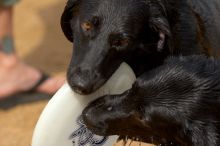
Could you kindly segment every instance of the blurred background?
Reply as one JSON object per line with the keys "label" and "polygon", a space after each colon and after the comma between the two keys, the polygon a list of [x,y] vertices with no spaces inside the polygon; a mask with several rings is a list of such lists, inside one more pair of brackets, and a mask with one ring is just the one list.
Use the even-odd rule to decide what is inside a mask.
{"label": "blurred background", "polygon": [[[65,74],[66,69],[69,61],[72,50],[71,43],[67,41],[62,32],[60,26],[60,17],[66,2],[66,0],[61,1],[59,0],[42,0],[38,1],[34,0],[22,0],[15,6],[14,25],[15,40],[16,50],[19,56],[27,63],[31,65],[52,75]],[[19,95],[15,95],[19,97],[13,97],[13,100],[9,99],[0,102],[0,146],[30,146],[32,134],[36,123],[38,118],[44,107],[47,103],[50,97],[46,95],[33,93],[35,94]]]}

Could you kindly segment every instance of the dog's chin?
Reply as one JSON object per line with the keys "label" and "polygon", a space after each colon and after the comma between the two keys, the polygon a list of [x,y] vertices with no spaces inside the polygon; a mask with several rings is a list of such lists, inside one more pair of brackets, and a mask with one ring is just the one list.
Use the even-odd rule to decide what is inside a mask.
{"label": "dog's chin", "polygon": [[94,127],[87,127],[91,132],[97,135],[102,136],[108,136],[111,134],[108,134],[108,131],[107,133],[106,128],[100,127],[96,127],[98,126]]}
{"label": "dog's chin", "polygon": [[[121,128],[117,129],[108,129],[101,127],[87,127],[90,131],[97,135],[104,136],[119,135],[128,135],[132,137],[140,137],[142,136],[138,135],[139,134],[135,132],[131,129],[119,129]],[[143,136],[144,138],[144,135]]]}
{"label": "dog's chin", "polygon": [[134,128],[135,129],[131,128],[122,128],[118,127],[120,128],[110,129],[106,129],[105,134],[108,135],[128,135],[132,137],[143,137],[147,135],[146,131],[144,132],[139,132],[139,130]]}

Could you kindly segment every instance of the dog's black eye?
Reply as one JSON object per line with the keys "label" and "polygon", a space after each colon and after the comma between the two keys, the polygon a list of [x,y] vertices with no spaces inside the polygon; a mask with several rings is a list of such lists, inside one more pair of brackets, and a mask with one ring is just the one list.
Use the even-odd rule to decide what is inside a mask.
{"label": "dog's black eye", "polygon": [[129,40],[127,39],[121,39],[117,40],[114,40],[112,43],[112,47],[116,48],[116,49],[120,50],[120,48],[122,48],[128,45]]}
{"label": "dog's black eye", "polygon": [[95,17],[91,17],[93,18],[87,21],[83,21],[85,22],[81,23],[81,28],[84,29],[82,30],[86,32],[90,31],[96,27],[98,27],[100,23],[100,21],[98,17],[94,16]]}
{"label": "dog's black eye", "polygon": [[107,109],[107,111],[112,111],[113,107],[111,106],[110,105]]}
{"label": "dog's black eye", "polygon": [[84,32],[85,31],[90,31],[93,27],[92,23],[87,21],[88,22],[83,22],[81,25],[81,26]]}
{"label": "dog's black eye", "polygon": [[111,35],[109,39],[110,39],[110,44],[112,48],[114,48],[119,51],[125,49],[129,44],[129,38],[127,37],[125,37],[122,35],[113,34],[115,35]]}
{"label": "dog's black eye", "polygon": [[88,38],[93,39],[98,33],[99,28],[100,24],[100,20],[99,17],[95,16],[94,16],[90,19],[88,19],[81,23],[81,27],[85,36],[90,37]]}

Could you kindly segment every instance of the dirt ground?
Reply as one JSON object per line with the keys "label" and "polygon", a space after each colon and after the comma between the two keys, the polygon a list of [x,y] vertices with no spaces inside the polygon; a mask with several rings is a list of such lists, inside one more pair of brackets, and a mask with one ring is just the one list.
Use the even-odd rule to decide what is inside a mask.
{"label": "dirt ground", "polygon": [[[61,30],[59,20],[63,10],[64,5],[66,1],[54,0],[43,0],[39,1],[31,0],[23,0],[17,4],[14,10],[15,15],[14,20],[15,27],[14,29],[16,41],[16,46],[18,54],[28,63],[48,73],[53,74],[64,74],[67,67],[72,50],[71,49],[71,45],[65,38]],[[0,146],[30,146],[33,129],[40,114],[47,102],[49,97],[45,95],[35,94],[19,95],[13,97],[13,99],[0,102]]]}
{"label": "dirt ground", "polygon": [[[24,59],[27,63],[32,65],[48,73],[53,74],[64,74],[68,64],[72,50],[71,49],[71,43],[68,42],[61,31],[59,20],[63,10],[66,0],[61,1],[59,0],[43,0],[39,1],[29,0],[23,0],[18,4],[17,4],[14,11],[15,13],[14,22],[15,26],[14,33],[15,31],[16,45],[17,51],[20,57]],[[37,94],[28,94],[24,95],[17,95],[7,100],[0,102],[0,146],[30,146],[32,134],[36,123],[38,118],[44,107],[47,103],[50,97],[45,95]]]}

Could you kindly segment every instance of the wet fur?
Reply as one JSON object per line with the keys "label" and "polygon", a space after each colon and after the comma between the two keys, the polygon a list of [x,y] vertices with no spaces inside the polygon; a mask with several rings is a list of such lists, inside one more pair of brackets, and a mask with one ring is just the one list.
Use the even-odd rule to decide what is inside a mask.
{"label": "wet fur", "polygon": [[[75,91],[81,94],[88,94],[94,91],[104,84],[116,69],[122,61],[126,61],[133,69],[138,77],[138,79],[132,89],[121,95],[109,95],[98,100],[91,104],[91,106],[100,107],[101,111],[94,111],[99,118],[86,120],[88,125],[94,132],[104,135],[114,134],[148,137],[153,136],[156,142],[161,143],[165,141],[159,138],[164,137],[166,142],[170,140],[183,145],[208,146],[214,146],[219,144],[219,121],[218,116],[219,106],[218,99],[219,81],[218,77],[219,71],[218,67],[219,62],[214,60],[197,57],[193,58],[173,58],[166,62],[167,65],[162,66],[155,70],[148,72],[150,70],[162,64],[166,57],[172,55],[177,56],[181,55],[204,54],[208,56],[219,56],[220,32],[220,1],[216,0],[117,0],[68,0],[67,4],[61,19],[61,25],[64,33],[69,40],[74,42],[74,50],[67,74],[69,84]],[[84,21],[88,20],[94,15],[100,17],[104,23],[100,23],[99,27],[93,31],[88,33],[83,32],[79,25]],[[110,45],[111,40],[120,36],[120,34],[129,38],[129,44],[120,51]],[[165,41],[162,48],[157,43],[161,41],[160,34],[165,34]],[[111,122],[102,119],[112,117]],[[113,110],[107,111],[108,106],[113,107]],[[97,110],[89,106],[86,110]],[[109,130],[111,131],[103,131],[100,129]],[[101,109],[103,105],[106,109]],[[106,124],[111,127],[105,127]]]}
{"label": "wet fur", "polygon": [[145,73],[138,78],[131,89],[119,95],[108,95],[101,97],[89,104],[83,112],[83,119],[90,130],[99,135],[116,135],[137,137],[148,142],[152,142],[149,140],[152,136],[155,144],[160,144],[174,142],[174,145],[191,146],[219,146],[220,142],[220,69],[220,61],[215,59],[209,58],[202,56],[193,56],[189,57],[172,57],[166,60],[163,65],[151,71]]}
{"label": "wet fur", "polygon": [[[61,20],[61,25],[64,33],[68,39],[74,43],[74,49],[67,76],[68,82],[75,92],[82,94],[88,94],[96,90],[106,82],[112,74],[119,66],[121,62],[126,61],[134,70],[138,77],[145,72],[162,64],[165,58],[170,55],[180,55],[203,54],[210,56],[219,56],[220,32],[220,0],[130,0],[68,0],[67,4],[63,13]],[[93,21],[94,16],[98,18],[98,22],[92,31],[85,33],[79,25],[85,21]],[[110,44],[116,38],[121,37],[128,37],[129,43],[125,46],[114,46]]]}

